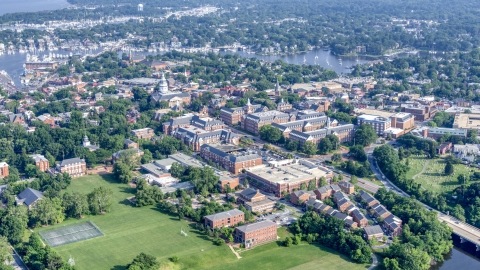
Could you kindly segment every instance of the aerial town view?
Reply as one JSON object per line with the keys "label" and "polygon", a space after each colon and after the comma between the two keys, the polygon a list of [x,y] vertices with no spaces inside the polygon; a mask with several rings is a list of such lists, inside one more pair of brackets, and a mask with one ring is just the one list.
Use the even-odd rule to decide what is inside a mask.
{"label": "aerial town view", "polygon": [[0,270],[137,270],[202,269],[449,270],[480,269],[480,7],[476,1],[458,0],[245,0],[241,1],[223,0],[0,0]]}

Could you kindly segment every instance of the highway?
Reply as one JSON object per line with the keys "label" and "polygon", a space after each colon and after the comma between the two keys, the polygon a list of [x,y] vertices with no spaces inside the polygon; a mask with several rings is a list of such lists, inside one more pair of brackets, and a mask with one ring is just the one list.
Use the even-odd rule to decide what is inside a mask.
{"label": "highway", "polygon": [[[454,234],[455,234],[477,246],[477,250],[480,249],[480,229],[459,220],[451,216],[434,209],[427,205],[420,202],[427,210],[437,212],[437,216],[440,222],[444,222],[453,229]],[[378,167],[376,162],[374,158],[370,155],[368,156],[371,168],[374,173],[384,184],[387,190],[390,190],[402,196],[411,197],[399,188],[388,179],[383,174]]]}

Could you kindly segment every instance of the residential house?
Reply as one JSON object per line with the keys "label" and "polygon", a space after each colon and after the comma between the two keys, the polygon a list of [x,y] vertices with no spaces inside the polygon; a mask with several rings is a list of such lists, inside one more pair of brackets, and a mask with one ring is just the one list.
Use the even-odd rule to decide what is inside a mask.
{"label": "residential house", "polygon": [[360,227],[365,227],[368,225],[368,221],[364,214],[358,209],[355,209],[350,213],[353,219],[358,225]]}
{"label": "residential house", "polygon": [[376,225],[372,226],[364,227],[364,236],[366,240],[370,240],[375,239],[379,240],[383,238],[384,234],[382,229],[379,225]]}
{"label": "residential house", "polygon": [[26,189],[16,196],[16,204],[19,205],[25,205],[30,209],[31,209],[35,206],[37,202],[43,198],[43,193],[37,190],[30,188],[26,188]]}
{"label": "residential house", "polygon": [[342,191],[343,192],[349,195],[354,193],[354,185],[350,183],[345,181],[342,181],[338,183],[338,185]]}

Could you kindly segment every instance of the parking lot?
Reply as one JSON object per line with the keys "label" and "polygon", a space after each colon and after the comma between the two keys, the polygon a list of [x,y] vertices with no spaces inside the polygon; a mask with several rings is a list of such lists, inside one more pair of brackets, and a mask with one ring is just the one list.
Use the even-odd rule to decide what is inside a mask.
{"label": "parking lot", "polygon": [[283,210],[285,211],[278,211],[273,213],[261,215],[257,218],[257,221],[269,220],[274,222],[277,223],[277,227],[283,226],[287,226],[291,224],[297,220],[292,211],[288,209]]}

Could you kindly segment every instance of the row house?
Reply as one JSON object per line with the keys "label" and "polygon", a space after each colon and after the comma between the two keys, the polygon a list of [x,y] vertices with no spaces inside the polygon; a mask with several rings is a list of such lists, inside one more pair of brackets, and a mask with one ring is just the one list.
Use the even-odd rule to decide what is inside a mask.
{"label": "row house", "polygon": [[342,192],[336,192],[333,196],[333,198],[337,205],[338,210],[342,212],[350,212],[350,210],[353,210],[354,206],[354,205],[350,200],[348,196]]}
{"label": "row house", "polygon": [[316,198],[316,194],[312,191],[299,190],[292,192],[290,195],[290,200],[293,204],[297,205],[301,205],[303,203],[307,201],[311,198]]}
{"label": "row house", "polygon": [[357,228],[359,225],[353,218],[340,212],[337,210],[325,204],[321,201],[314,198],[310,198],[309,200],[304,203],[306,212],[307,211],[311,210],[319,213],[323,213],[332,217],[334,217],[345,222],[345,226],[349,228]]}
{"label": "row house", "polygon": [[325,186],[315,189],[314,192],[316,195],[317,199],[322,200],[323,200],[329,197],[333,196],[333,194],[341,190],[339,186],[340,185],[335,184],[331,185]]}
{"label": "row house", "polygon": [[244,170],[262,164],[262,158],[257,154],[252,152],[252,153],[246,151],[237,153],[228,153],[221,150],[213,145],[205,144],[201,146],[200,153],[202,157],[207,160],[211,161],[221,166],[226,169],[230,172],[234,174],[240,173]]}

